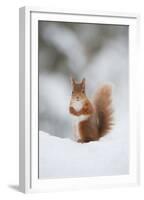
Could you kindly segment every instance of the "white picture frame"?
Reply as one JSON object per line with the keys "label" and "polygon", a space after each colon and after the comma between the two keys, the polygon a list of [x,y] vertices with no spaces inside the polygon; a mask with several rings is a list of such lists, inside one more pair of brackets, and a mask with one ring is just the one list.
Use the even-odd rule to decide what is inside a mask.
{"label": "white picture frame", "polygon": [[[136,14],[114,13],[102,12],[85,12],[81,11],[77,12],[73,11],[54,11],[52,12],[45,8],[38,8],[24,7],[20,9],[20,74],[20,132],[19,139],[20,143],[19,147],[20,151],[19,161],[20,169],[19,177],[20,191],[27,193],[28,192],[33,192],[37,191],[41,192],[70,190],[79,189],[95,189],[101,187],[129,186],[138,185],[139,181],[139,134],[137,125],[138,121],[137,93],[138,83],[137,69],[138,65],[138,30],[139,16]],[[116,176],[98,177],[69,178],[63,179],[54,179],[40,180],[38,177],[38,20],[57,21],[78,22],[82,22],[106,24],[114,24],[129,25],[129,58],[130,88],[130,135],[131,133],[130,142],[130,156],[129,161],[130,167],[130,171],[129,175]]]}

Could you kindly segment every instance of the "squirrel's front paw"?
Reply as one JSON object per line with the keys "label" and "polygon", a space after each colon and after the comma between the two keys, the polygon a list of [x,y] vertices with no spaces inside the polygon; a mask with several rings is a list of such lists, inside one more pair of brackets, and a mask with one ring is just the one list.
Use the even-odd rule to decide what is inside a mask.
{"label": "squirrel's front paw", "polygon": [[69,108],[69,112],[74,115],[77,116],[79,116],[79,114],[71,105]]}

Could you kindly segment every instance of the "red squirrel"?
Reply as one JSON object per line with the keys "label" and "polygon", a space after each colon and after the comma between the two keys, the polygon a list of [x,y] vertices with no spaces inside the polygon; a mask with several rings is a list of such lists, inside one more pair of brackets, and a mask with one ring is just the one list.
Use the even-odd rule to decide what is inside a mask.
{"label": "red squirrel", "polygon": [[76,120],[75,129],[75,133],[76,141],[82,143],[99,140],[102,137],[110,131],[112,127],[112,115],[113,113],[111,104],[112,102],[111,98],[112,90],[112,89],[110,85],[105,85],[100,88],[96,94],[92,103],[86,95],[85,86],[85,79],[84,79],[79,83],[72,79],[72,94],[69,107],[69,112],[74,116]]}

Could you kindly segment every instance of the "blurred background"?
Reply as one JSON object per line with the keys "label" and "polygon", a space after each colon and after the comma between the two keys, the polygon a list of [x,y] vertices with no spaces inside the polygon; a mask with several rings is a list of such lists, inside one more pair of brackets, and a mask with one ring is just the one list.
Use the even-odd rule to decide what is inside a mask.
{"label": "blurred background", "polygon": [[[113,131],[118,130],[115,134],[120,135],[125,137],[128,136],[128,117],[129,112],[128,105],[128,84],[129,80],[128,73],[128,26],[112,25],[90,24],[59,22],[55,22],[39,21],[39,129],[53,135],[60,137],[66,137],[73,138],[72,119],[69,113],[69,104],[71,93],[71,85],[70,76],[80,81],[84,76],[86,79],[86,88],[87,96],[91,98],[98,87],[106,83],[112,84],[113,88],[113,101],[115,125]],[[127,133],[125,133],[126,129]]]}

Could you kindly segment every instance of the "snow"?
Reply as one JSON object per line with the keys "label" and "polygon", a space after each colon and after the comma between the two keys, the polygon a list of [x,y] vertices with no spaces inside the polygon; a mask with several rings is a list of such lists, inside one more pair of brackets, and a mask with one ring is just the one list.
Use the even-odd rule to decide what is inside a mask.
{"label": "snow", "polygon": [[128,174],[128,153],[127,144],[125,139],[119,139],[119,134],[113,135],[115,134],[110,134],[100,139],[102,140],[82,144],[68,138],[61,138],[54,136],[42,131],[39,131],[39,149],[40,147],[39,156],[39,172],[40,178],[54,178],[77,177],[83,177],[117,175],[121,175]]}

